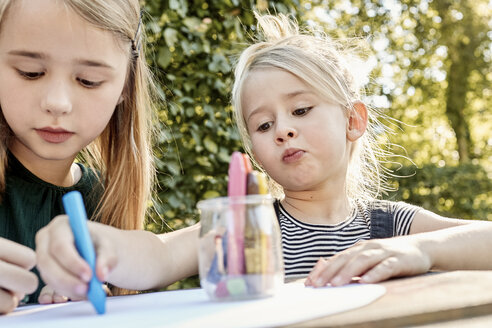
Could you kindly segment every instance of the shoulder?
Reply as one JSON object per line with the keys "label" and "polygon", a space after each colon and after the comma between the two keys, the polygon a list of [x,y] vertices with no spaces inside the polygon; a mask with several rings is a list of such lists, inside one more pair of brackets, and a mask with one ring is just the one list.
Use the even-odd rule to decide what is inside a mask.
{"label": "shoulder", "polygon": [[389,200],[373,199],[374,200],[357,201],[370,211],[382,211],[393,214],[400,211],[412,211],[416,212],[423,208],[419,206],[414,205],[401,201],[393,201]]}
{"label": "shoulder", "polygon": [[410,229],[415,215],[421,209],[420,207],[403,202],[398,202],[387,200],[382,200],[374,199],[374,200],[358,202],[365,206],[365,210],[370,220],[373,237],[406,235],[410,233]]}
{"label": "shoulder", "polygon": [[399,201],[398,202],[394,201],[387,200],[373,199],[375,200],[365,201],[360,202],[367,208],[367,211],[370,211],[372,215],[380,212],[389,214],[395,217],[401,216],[404,213],[410,213],[414,214],[423,208],[419,206],[413,205],[405,202]]}
{"label": "shoulder", "polygon": [[79,180],[74,186],[78,188],[76,189],[87,187],[93,187],[96,185],[100,185],[102,184],[101,180],[101,176],[100,172],[96,171],[96,170],[81,163],[77,163],[78,168],[79,167],[81,176]]}

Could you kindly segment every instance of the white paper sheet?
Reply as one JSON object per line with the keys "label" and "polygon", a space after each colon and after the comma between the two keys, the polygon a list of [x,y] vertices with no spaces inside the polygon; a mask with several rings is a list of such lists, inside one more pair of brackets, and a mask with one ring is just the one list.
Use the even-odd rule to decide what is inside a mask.
{"label": "white paper sheet", "polygon": [[291,283],[283,286],[275,296],[263,299],[229,302],[218,302],[210,301],[202,289],[194,289],[151,293],[127,296],[111,297],[107,299],[106,314],[97,316],[91,304],[85,301],[60,304],[23,306],[10,314],[0,317],[0,327],[52,328],[61,327],[75,328],[79,327],[90,328],[105,327],[217,327],[268,327],[292,324],[360,307],[370,303],[386,293],[382,285],[371,285],[355,284],[342,287],[309,288],[300,283]]}

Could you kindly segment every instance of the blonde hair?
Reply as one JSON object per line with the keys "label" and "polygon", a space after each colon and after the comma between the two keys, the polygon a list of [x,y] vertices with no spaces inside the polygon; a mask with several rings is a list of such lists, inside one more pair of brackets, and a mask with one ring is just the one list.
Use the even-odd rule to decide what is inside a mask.
{"label": "blonde hair", "polygon": [[[340,42],[335,41],[322,33],[307,32],[301,31],[296,21],[282,14],[277,16],[269,15],[261,16],[255,13],[258,22],[259,40],[245,49],[241,54],[235,68],[235,80],[232,93],[232,101],[236,123],[246,151],[254,160],[251,142],[243,114],[242,103],[242,91],[244,84],[250,73],[257,69],[278,68],[286,71],[298,77],[315,90],[319,95],[328,100],[337,103],[344,111],[347,118],[351,115],[358,115],[354,108],[354,104],[361,101],[363,90],[360,84],[362,79],[357,80],[352,71],[351,65],[354,60],[361,60],[356,54],[357,47],[346,47]],[[375,127],[382,125],[376,121],[377,114],[374,109],[368,108],[369,123],[366,132],[362,137],[358,139],[352,150],[346,177],[347,185],[346,191],[349,198],[371,199],[380,195],[382,184],[385,180],[383,175],[384,171],[377,157],[385,152],[377,145]],[[277,197],[283,197],[283,191],[281,186],[270,178],[271,192]]]}
{"label": "blonde hair", "polygon": [[[98,28],[112,33],[118,41],[128,49],[129,53],[128,73],[123,91],[123,101],[116,106],[114,113],[102,134],[78,154],[79,160],[86,163],[88,167],[100,173],[100,182],[104,187],[104,191],[94,216],[102,223],[123,229],[142,229],[146,211],[150,199],[154,176],[153,157],[151,143],[153,136],[153,106],[152,91],[154,87],[146,62],[143,48],[134,48],[134,43],[143,45],[144,29],[140,25],[141,13],[138,0],[64,0],[59,2],[76,13],[88,22]],[[5,176],[7,161],[7,150],[13,134],[0,110],[0,196],[5,190]],[[13,0],[0,0],[0,30],[2,20]]]}

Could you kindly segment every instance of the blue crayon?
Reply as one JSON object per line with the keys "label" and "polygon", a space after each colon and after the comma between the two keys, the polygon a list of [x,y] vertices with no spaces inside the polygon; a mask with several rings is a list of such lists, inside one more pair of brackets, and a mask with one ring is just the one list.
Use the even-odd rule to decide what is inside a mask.
{"label": "blue crayon", "polygon": [[[216,248],[220,246],[220,252],[217,248],[209,270],[207,276],[207,280],[215,284],[219,282],[225,274],[225,268],[227,268],[227,230],[220,238],[220,245],[216,244]],[[221,254],[219,258],[219,253]]]}
{"label": "blue crayon", "polygon": [[98,314],[105,314],[105,308],[106,294],[103,289],[102,284],[96,277],[95,268],[96,257],[94,247],[91,240],[87,224],[87,216],[80,191],[73,191],[64,195],[62,199],[65,210],[68,216],[71,229],[73,233],[76,247],[79,253],[89,265],[91,268],[93,273],[89,285],[87,296],[88,300],[92,303],[95,309]]}

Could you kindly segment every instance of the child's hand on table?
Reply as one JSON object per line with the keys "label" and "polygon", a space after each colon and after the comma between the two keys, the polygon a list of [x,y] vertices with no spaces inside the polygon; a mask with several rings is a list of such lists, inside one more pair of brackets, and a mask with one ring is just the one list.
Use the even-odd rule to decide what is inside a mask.
{"label": "child's hand on table", "polygon": [[338,286],[347,284],[351,282],[353,278],[360,277],[360,283],[376,283],[393,277],[419,274],[427,272],[431,267],[431,261],[427,253],[423,251],[418,239],[412,236],[361,241],[352,247],[331,257],[326,259],[320,258],[315,266],[307,278],[305,284],[307,286],[319,287],[324,286],[329,283],[333,286]]}

